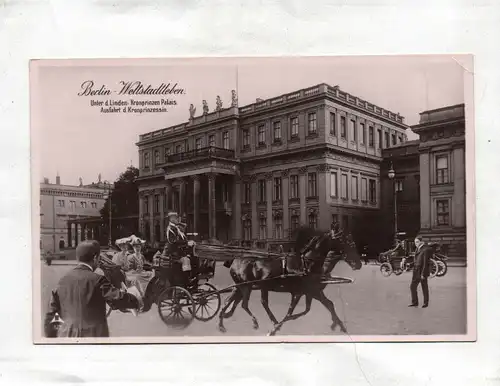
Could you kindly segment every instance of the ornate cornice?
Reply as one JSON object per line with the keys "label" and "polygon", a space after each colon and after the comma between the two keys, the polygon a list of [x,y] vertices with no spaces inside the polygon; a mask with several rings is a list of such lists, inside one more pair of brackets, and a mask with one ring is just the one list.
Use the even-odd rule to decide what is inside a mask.
{"label": "ornate cornice", "polygon": [[273,177],[273,173],[271,172],[267,172],[269,173],[265,173],[264,178],[265,176],[265,179],[269,181],[270,179],[271,181]]}
{"label": "ornate cornice", "polygon": [[286,178],[289,176],[290,171],[289,169],[285,169],[283,170],[282,171],[282,176]]}
{"label": "ornate cornice", "polygon": [[298,169],[298,173],[301,175],[303,175],[307,173],[307,167],[301,167]]}

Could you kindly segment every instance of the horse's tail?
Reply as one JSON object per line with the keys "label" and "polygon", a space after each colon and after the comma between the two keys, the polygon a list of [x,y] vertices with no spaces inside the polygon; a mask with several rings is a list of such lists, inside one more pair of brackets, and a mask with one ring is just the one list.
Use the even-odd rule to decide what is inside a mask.
{"label": "horse's tail", "polygon": [[223,264],[224,267],[229,268],[230,268],[234,260],[235,259],[230,259],[232,260],[226,260]]}

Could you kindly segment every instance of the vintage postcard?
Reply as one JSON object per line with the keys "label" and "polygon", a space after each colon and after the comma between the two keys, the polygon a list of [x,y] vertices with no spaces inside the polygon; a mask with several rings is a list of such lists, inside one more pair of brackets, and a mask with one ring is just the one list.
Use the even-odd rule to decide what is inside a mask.
{"label": "vintage postcard", "polygon": [[35,343],[356,342],[367,341],[474,341],[476,337],[476,297],[474,237],[474,152],[473,57],[465,55],[417,55],[411,56],[67,60],[31,60],[30,65],[32,181],[33,283],[33,329]]}

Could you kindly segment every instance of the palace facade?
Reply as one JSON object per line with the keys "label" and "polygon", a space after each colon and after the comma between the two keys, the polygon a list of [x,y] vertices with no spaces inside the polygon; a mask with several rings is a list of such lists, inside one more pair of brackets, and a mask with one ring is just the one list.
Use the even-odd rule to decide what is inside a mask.
{"label": "palace facade", "polygon": [[382,150],[407,142],[407,135],[403,117],[325,83],[244,106],[239,108],[234,90],[231,105],[224,109],[218,97],[215,110],[210,112],[204,100],[202,116],[195,116],[195,109],[191,105],[189,122],[140,135],[137,145],[139,152],[139,230],[152,243],[164,241],[167,211],[177,211],[188,225],[188,230],[197,232],[205,238],[217,239],[223,242],[233,241],[262,248],[273,248],[279,244],[286,244],[293,230],[303,224],[327,230],[333,220],[350,229],[363,216],[378,215],[381,208],[381,176]]}
{"label": "palace facade", "polygon": [[78,220],[83,218],[87,219],[91,218],[100,219],[100,211],[105,202],[105,193],[108,188],[101,182],[88,185],[82,183],[78,186],[61,184],[60,176],[56,176],[56,183],[50,183],[48,178],[45,178],[43,183],[40,184],[40,222],[41,226],[40,247],[43,252],[57,253],[66,248],[70,248],[76,246],[79,240],[95,238],[98,229],[82,226],[78,227]]}

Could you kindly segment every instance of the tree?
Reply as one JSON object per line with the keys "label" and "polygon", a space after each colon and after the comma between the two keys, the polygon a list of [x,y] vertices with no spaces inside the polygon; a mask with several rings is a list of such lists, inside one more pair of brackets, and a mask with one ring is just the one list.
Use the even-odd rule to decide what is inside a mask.
{"label": "tree", "polygon": [[[136,179],[139,175],[139,170],[133,166],[129,166],[119,177],[115,182],[111,195],[112,229],[112,235],[114,239],[129,236],[138,232],[138,215],[139,211],[138,186]],[[100,212],[102,218],[105,224],[109,224],[109,206],[110,200],[109,196]]]}

